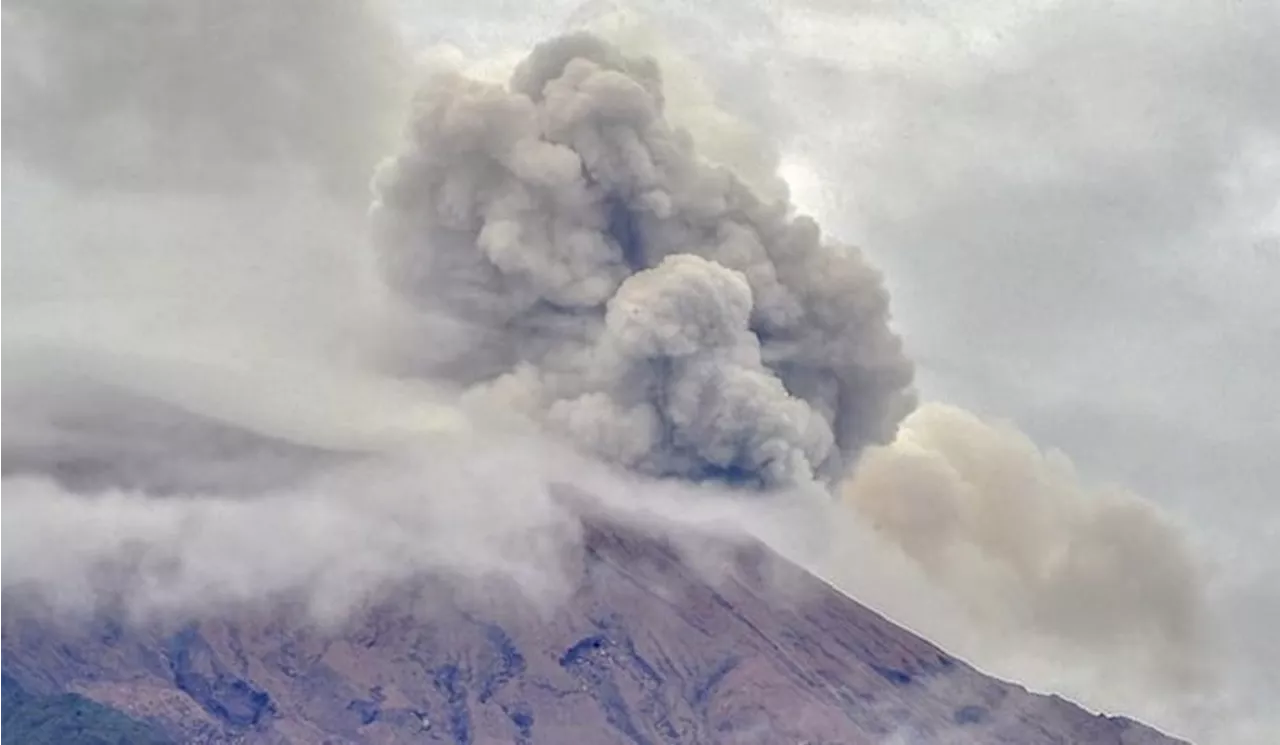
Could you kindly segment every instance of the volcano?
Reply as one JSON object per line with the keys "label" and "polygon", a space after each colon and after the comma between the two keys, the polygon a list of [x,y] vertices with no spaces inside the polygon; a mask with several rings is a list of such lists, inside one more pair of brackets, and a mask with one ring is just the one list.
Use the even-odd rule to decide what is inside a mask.
{"label": "volcano", "polygon": [[[1178,742],[1128,718],[1095,715],[1057,696],[1044,696],[988,676],[842,594],[759,544],[701,535],[673,537],[594,515],[584,517],[584,541],[573,567],[576,583],[565,601],[537,608],[509,587],[463,592],[443,578],[428,578],[390,599],[366,606],[340,626],[319,627],[283,606],[173,626],[127,626],[102,615],[90,622],[49,625],[9,604],[4,620],[5,742],[17,742],[26,706],[56,711],[58,702],[132,721],[156,742],[243,743],[389,743],[651,745],[707,743],[999,743],[1152,744]],[[681,547],[690,538],[726,559],[717,570],[689,560]]]}

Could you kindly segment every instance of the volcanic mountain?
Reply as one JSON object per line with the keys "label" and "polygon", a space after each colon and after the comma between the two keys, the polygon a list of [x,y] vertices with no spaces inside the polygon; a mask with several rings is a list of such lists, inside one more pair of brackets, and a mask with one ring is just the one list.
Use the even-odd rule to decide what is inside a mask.
{"label": "volcanic mountain", "polygon": [[[747,499],[818,489],[829,499],[868,448],[891,442],[916,403],[913,365],[891,320],[888,287],[861,249],[836,241],[780,194],[701,152],[678,109],[654,56],[634,55],[591,33],[573,32],[537,44],[503,82],[427,64],[401,138],[383,141],[380,121],[398,108],[371,100],[391,43],[357,28],[356,4],[305,2],[262,16],[259,3],[140,7],[105,22],[95,14],[31,11],[29,54],[10,67],[36,71],[14,151],[40,173],[29,193],[58,195],[25,229],[34,287],[24,321],[6,329],[4,485],[9,497],[3,627],[4,742],[389,743],[652,745],[683,743],[1171,743],[1153,730],[992,679],[845,596],[764,545],[706,528],[660,528],[566,498],[572,541],[535,534],[527,557],[521,532],[488,529],[518,515],[538,529],[555,481],[603,499],[633,485],[711,485]],[[1165,546],[1165,531],[1126,502],[1096,533],[1061,546],[1089,580],[1130,573],[1147,554],[1090,549],[1096,545]],[[1189,607],[1184,571],[1163,572],[1173,603],[1149,604],[1138,580],[1113,593],[1158,609]],[[349,173],[371,150],[389,155],[376,169],[370,205]],[[280,480],[337,464],[322,488],[276,489]],[[545,545],[558,557],[555,593],[532,586]],[[316,614],[314,588],[338,586],[342,607]],[[297,453],[241,429],[310,445]],[[498,554],[490,564],[451,572],[479,554]],[[628,475],[612,480],[592,475],[604,462]],[[174,399],[198,416],[146,406]],[[508,425],[532,441],[509,448]],[[1015,527],[1019,547],[1041,535]]]}
{"label": "volcanic mountain", "polygon": [[4,618],[5,743],[29,725],[24,707],[77,703],[76,711],[123,712],[156,742],[242,743],[487,743],[649,745],[684,743],[1078,743],[1169,743],[1173,740],[1129,719],[1094,715],[1059,697],[1039,695],[983,674],[844,595],[759,545],[701,536],[702,551],[720,541],[725,563],[715,572],[686,560],[680,540],[590,515],[570,596],[552,607],[534,607],[509,588],[464,593],[441,578],[423,580],[395,599],[370,605],[340,626],[319,627],[284,609],[240,613],[177,627],[127,626],[104,616],[86,623],[49,625],[10,607]]}

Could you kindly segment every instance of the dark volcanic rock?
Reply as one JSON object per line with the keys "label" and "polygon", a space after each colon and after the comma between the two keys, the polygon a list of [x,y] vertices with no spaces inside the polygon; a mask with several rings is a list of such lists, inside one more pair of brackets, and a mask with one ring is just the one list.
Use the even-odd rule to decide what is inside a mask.
{"label": "dark volcanic rock", "polygon": [[47,693],[74,692],[160,725],[185,742],[310,743],[486,743],[656,745],[675,743],[980,743],[1167,744],[1176,742],[1130,720],[1093,715],[1060,698],[1035,695],[982,674],[758,547],[738,550],[733,568],[712,579],[692,569],[668,543],[630,530],[589,528],[579,584],[567,603],[543,614],[512,599],[463,599],[431,584],[359,614],[343,631],[328,632],[275,615],[211,620],[181,629],[122,629],[106,621],[71,629],[28,620],[9,602],[4,621],[4,671],[25,687]]}

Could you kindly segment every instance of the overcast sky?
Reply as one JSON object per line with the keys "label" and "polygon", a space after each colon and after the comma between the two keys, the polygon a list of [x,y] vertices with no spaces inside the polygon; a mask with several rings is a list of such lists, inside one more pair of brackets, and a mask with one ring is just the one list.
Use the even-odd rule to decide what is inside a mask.
{"label": "overcast sky", "polygon": [[[859,243],[886,272],[899,328],[919,366],[921,397],[960,404],[986,415],[1012,419],[1041,444],[1068,452],[1090,481],[1123,483],[1173,510],[1219,574],[1212,585],[1218,608],[1239,626],[1234,654],[1247,656],[1261,706],[1280,689],[1280,645],[1269,627],[1280,618],[1280,500],[1275,492],[1280,481],[1280,397],[1273,382],[1280,352],[1280,113],[1280,6],[1272,2],[848,2],[655,2],[645,16],[673,46],[698,62],[720,104],[777,139],[794,198],[836,236]],[[405,27],[419,44],[448,42],[476,55],[500,53],[617,6],[609,3],[545,3],[533,14],[506,2],[403,0]]]}

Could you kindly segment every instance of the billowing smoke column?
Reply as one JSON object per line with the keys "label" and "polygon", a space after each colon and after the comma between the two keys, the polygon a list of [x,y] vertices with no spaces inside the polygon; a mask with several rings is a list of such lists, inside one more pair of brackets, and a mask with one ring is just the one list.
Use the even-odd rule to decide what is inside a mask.
{"label": "billowing smoke column", "polygon": [[772,487],[838,479],[865,444],[887,441],[912,403],[912,368],[889,324],[888,295],[878,274],[855,248],[824,243],[813,220],[794,216],[785,202],[765,202],[731,173],[699,159],[689,136],[664,120],[661,76],[653,60],[629,58],[595,36],[579,33],[540,44],[517,68],[506,87],[449,74],[435,75],[418,97],[405,151],[388,164],[377,179],[375,217],[384,272],[393,288],[419,310],[459,319],[476,327],[467,345],[448,360],[447,371],[484,398],[516,407],[584,447],[645,473]]}

